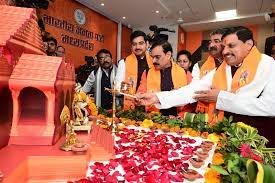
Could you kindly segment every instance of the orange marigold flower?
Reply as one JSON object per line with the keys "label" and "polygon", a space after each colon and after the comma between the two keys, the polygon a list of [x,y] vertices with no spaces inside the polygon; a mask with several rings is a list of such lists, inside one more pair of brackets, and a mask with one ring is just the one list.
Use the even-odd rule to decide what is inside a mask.
{"label": "orange marigold flower", "polygon": [[85,101],[87,97],[86,93],[82,92],[79,93],[79,94],[83,101]]}
{"label": "orange marigold flower", "polygon": [[212,169],[209,168],[204,175],[205,179],[205,183],[220,183],[220,174],[216,171]]}
{"label": "orange marigold flower", "polygon": [[202,134],[201,132],[201,137],[205,139],[208,137],[209,133],[207,132],[203,132]]}
{"label": "orange marigold flower", "polygon": [[213,156],[212,163],[215,165],[219,165],[223,163],[224,163],[223,156],[221,153],[215,153]]}

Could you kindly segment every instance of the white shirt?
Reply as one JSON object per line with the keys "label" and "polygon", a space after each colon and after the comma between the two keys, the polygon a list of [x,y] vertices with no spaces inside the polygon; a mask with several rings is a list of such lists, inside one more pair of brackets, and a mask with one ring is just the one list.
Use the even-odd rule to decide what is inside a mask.
{"label": "white shirt", "polygon": [[198,63],[197,63],[193,66],[192,73],[192,80],[199,80],[200,78],[200,69]]}
{"label": "white shirt", "polygon": [[[227,65],[226,67],[227,85],[228,91],[220,91],[218,96],[216,105],[216,109],[222,110],[233,113],[252,116],[275,116],[275,64],[274,60],[270,57],[266,55],[262,54],[262,59],[259,64],[257,70],[256,74],[252,82],[242,87],[234,93],[229,92],[231,89],[232,78],[231,71],[231,67]],[[210,72],[200,80],[192,82],[188,85],[177,90],[157,93],[157,96],[161,104],[156,105],[157,107],[162,108],[169,108],[175,106],[184,105],[195,102],[193,98],[195,91],[204,90],[210,89],[215,71],[213,70]]]}
{"label": "white shirt", "polygon": [[125,75],[126,71],[125,64],[125,60],[123,59],[118,62],[118,66],[116,75],[115,79],[116,83],[116,89],[119,90],[120,90],[120,88],[121,82],[125,81]]}
{"label": "white shirt", "polygon": [[[95,83],[96,79],[96,77],[94,71],[96,70],[93,70],[88,77],[85,83],[81,89],[81,91],[85,92],[86,93],[90,92]],[[109,77],[109,72],[102,68],[103,71],[106,75],[107,76]]]}

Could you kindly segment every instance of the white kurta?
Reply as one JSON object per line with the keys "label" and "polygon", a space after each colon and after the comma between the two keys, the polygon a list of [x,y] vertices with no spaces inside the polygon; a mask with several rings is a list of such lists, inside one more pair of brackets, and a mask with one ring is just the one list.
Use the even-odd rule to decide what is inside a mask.
{"label": "white kurta", "polygon": [[[227,65],[226,69],[227,85],[228,91],[220,91],[217,101],[216,106],[217,109],[222,110],[233,113],[252,116],[275,116],[275,64],[274,59],[266,55],[262,54],[262,59],[259,64],[257,70],[256,74],[252,82],[242,87],[234,93],[230,92],[231,88],[232,78],[231,71],[231,67]],[[195,91],[204,90],[210,89],[215,70],[210,72],[200,80],[192,82],[188,85],[177,90],[157,93],[157,96],[160,102],[160,104],[155,105],[159,108],[168,108],[181,105],[185,105],[190,103],[197,102],[193,98]]]}
{"label": "white kurta", "polygon": [[116,89],[119,90],[120,90],[121,82],[125,81],[125,75],[126,71],[125,64],[125,60],[123,59],[119,61],[118,64],[117,71],[115,79],[116,83]]}
{"label": "white kurta", "polygon": [[192,81],[195,80],[199,80],[200,78],[200,69],[198,63],[197,63],[193,66],[192,73]]}
{"label": "white kurta", "polygon": [[92,71],[86,81],[84,85],[80,90],[86,93],[90,92],[93,87],[95,87],[95,102],[97,107],[101,107],[101,84],[102,72],[104,72],[110,79],[111,88],[113,88],[113,82],[115,78],[116,73],[116,69],[117,70],[115,65],[112,66],[112,71],[110,77],[108,71],[100,67],[98,69],[96,73],[93,73],[96,71]]}

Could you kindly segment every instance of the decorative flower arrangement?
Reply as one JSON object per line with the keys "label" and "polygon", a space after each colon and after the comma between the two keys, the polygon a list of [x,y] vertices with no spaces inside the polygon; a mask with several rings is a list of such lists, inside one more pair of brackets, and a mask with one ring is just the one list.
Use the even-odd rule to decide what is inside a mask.
{"label": "decorative flower arrangement", "polygon": [[152,120],[145,119],[141,124],[140,126],[144,128],[149,128],[153,126],[154,124]]}
{"label": "decorative flower arrangement", "polygon": [[242,144],[240,148],[240,152],[242,157],[252,159],[259,162],[262,162],[262,157],[254,153],[251,148],[248,144]]}
{"label": "decorative flower arrangement", "polygon": [[207,169],[205,174],[204,175],[205,179],[205,183],[220,183],[220,174],[215,170],[208,168],[210,169]]}
{"label": "decorative flower arrangement", "polygon": [[[183,174],[187,177],[192,174],[190,169],[186,170],[183,165],[188,160],[188,168],[193,164],[199,165],[201,160],[208,155],[193,147],[188,149],[184,148],[184,157],[189,156],[189,158],[170,162],[169,157],[177,158],[181,156],[175,148],[167,152],[167,146],[170,147],[166,140],[161,141],[160,139],[165,139],[170,137],[167,132],[173,132],[179,135],[187,135],[211,140],[217,144],[215,153],[213,157],[211,166],[204,175],[205,181],[210,183],[221,182],[275,182],[275,170],[274,172],[275,161],[274,154],[275,148],[266,148],[267,139],[259,135],[257,129],[250,126],[242,122],[234,123],[232,117],[226,118],[222,121],[211,128],[207,122],[207,114],[198,114],[186,113],[184,118],[168,116],[163,116],[159,113],[154,112],[149,114],[136,110],[122,111],[117,113],[117,123],[123,123],[123,127],[132,126],[140,126],[151,129],[150,135],[156,130],[161,130],[165,133],[159,137],[149,135],[144,132],[140,133],[132,131],[127,131],[127,128],[121,128],[127,135],[118,134],[120,139],[116,147],[116,151],[123,154],[117,159],[111,160],[109,164],[96,164],[91,167],[101,179],[93,179],[91,182],[101,181],[104,176],[110,182],[117,180],[117,177],[124,177],[124,180],[131,182],[131,180],[141,180],[141,182],[157,182],[167,177],[174,180],[184,179]],[[167,164],[166,168],[160,170],[155,168],[160,164],[148,163],[153,159],[159,159]],[[111,168],[118,163],[120,168],[125,170],[124,174]],[[200,148],[207,152],[207,145],[201,143]],[[174,170],[176,174],[169,177],[169,170]],[[154,139],[153,143],[149,143],[149,139]],[[162,144],[155,146],[154,142]],[[147,163],[140,163],[141,159]],[[136,174],[141,171],[142,176]],[[125,143],[131,143],[127,147]],[[111,172],[111,176],[105,176]],[[153,158],[148,155],[154,154]],[[182,149],[181,146],[176,149]],[[153,166],[154,168],[159,171],[154,171]],[[152,169],[148,168],[150,165]],[[98,172],[99,169],[103,170]],[[196,155],[194,159],[193,155]]]}
{"label": "decorative flower arrangement", "polygon": [[[257,129],[245,124],[242,122],[237,123],[232,123],[225,133],[226,133],[226,137],[221,140],[223,146],[219,149],[217,149],[217,153],[213,157],[211,168],[221,174],[221,182],[231,182],[235,183],[239,182],[275,182],[275,176],[272,178],[271,176],[275,174],[275,169],[268,166],[268,164],[274,166],[272,154],[273,149],[269,149],[264,146],[268,142],[267,139],[259,135]],[[257,171],[262,169],[261,167],[266,167],[265,176],[270,178],[268,181],[263,178],[260,181],[259,176],[256,180]],[[251,162],[256,162],[257,165],[260,166],[256,172],[256,168],[250,168],[250,166],[253,166]],[[223,160],[217,161],[221,157],[223,157]],[[269,154],[269,156],[265,155]]]}
{"label": "decorative flower arrangement", "polygon": [[223,164],[224,162],[223,155],[220,153],[218,152],[214,154],[213,157],[212,164],[217,165]]}
{"label": "decorative flower arrangement", "polygon": [[[116,158],[109,161],[109,163],[104,163],[94,162],[90,167],[90,175],[88,175],[88,179],[92,182],[116,182],[120,181],[135,182],[182,182],[186,179],[191,180],[199,179],[203,177],[198,172],[191,160],[197,158],[196,153],[206,141],[197,140],[179,135],[170,133],[162,133],[158,131],[145,130],[136,127],[133,129],[125,128],[121,131],[116,133],[116,137],[117,137],[115,149],[116,153]],[[199,159],[199,161],[203,163],[198,168],[202,166],[201,172],[204,172],[207,167],[207,165],[211,159],[204,160]],[[147,123],[151,123],[149,119]]]}
{"label": "decorative flower arrangement", "polygon": [[97,108],[94,102],[94,98],[81,91],[76,91],[74,95],[73,105],[77,105],[76,104],[82,108],[84,111],[84,107],[88,116],[89,115],[95,116],[99,113],[98,112]]}

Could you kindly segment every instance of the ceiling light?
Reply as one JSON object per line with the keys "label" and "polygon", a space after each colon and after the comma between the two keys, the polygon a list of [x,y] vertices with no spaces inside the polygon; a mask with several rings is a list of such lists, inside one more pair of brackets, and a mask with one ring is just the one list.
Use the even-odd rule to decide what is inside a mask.
{"label": "ceiling light", "polygon": [[160,12],[157,10],[154,12],[158,14]]}
{"label": "ceiling light", "polygon": [[121,18],[126,19],[126,17],[124,16]]}
{"label": "ceiling light", "polygon": [[236,17],[237,15],[236,9],[231,10],[223,11],[215,12],[216,18],[221,19],[226,19]]}
{"label": "ceiling light", "polygon": [[106,4],[102,3],[101,2],[101,6],[104,6]]}

